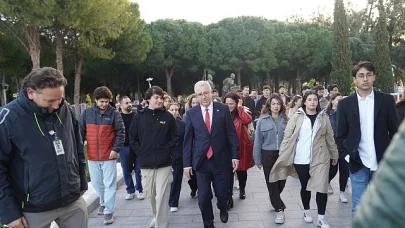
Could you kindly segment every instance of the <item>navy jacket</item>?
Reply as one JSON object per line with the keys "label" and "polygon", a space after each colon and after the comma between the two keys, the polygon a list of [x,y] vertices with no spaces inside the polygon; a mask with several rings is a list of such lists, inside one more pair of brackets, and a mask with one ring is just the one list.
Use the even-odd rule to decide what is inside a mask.
{"label": "navy jacket", "polygon": [[[0,214],[1,222],[7,224],[21,217],[23,212],[43,212],[67,206],[80,197],[80,191],[88,189],[85,177],[85,160],[82,142],[78,123],[73,112],[66,101],[62,101],[60,108],[52,113],[47,113],[44,109],[39,107],[28,98],[25,92],[21,92],[20,97],[5,106],[0,111]],[[56,135],[62,142],[65,154],[57,156],[53,144]]]}
{"label": "navy jacket", "polygon": [[185,130],[185,123],[179,117],[176,121],[177,129],[178,129],[179,139],[178,144],[174,151],[174,155],[173,164],[183,164],[183,145]]}
{"label": "navy jacket", "polygon": [[231,164],[231,159],[239,159],[239,153],[240,151],[238,138],[229,109],[226,105],[217,102],[213,102],[213,112],[211,128],[211,134],[208,132],[202,114],[201,107],[199,104],[187,112],[187,120],[185,130],[183,154],[183,167],[193,167],[194,170],[199,171],[199,168],[207,153],[210,146],[212,147],[213,152],[213,156],[211,159],[215,162],[215,166],[219,169],[229,169]]}

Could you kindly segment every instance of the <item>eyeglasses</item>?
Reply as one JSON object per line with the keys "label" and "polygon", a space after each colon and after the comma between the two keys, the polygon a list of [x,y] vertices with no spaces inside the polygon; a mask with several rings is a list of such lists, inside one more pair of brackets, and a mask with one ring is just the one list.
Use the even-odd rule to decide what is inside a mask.
{"label": "eyeglasses", "polygon": [[367,79],[370,78],[374,77],[374,74],[372,73],[366,73],[368,74],[363,75],[365,74],[356,75],[356,78],[364,80],[366,77]]}
{"label": "eyeglasses", "polygon": [[198,93],[197,95],[198,97],[202,97],[205,96],[206,97],[212,93],[210,91],[206,91],[202,93]]}
{"label": "eyeglasses", "polygon": [[317,94],[316,91],[312,90],[309,90],[305,92],[305,95]]}

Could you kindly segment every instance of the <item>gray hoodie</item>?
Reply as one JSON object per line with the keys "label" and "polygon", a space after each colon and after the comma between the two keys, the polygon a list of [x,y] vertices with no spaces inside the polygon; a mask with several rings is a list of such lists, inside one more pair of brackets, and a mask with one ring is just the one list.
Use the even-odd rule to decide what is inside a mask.
{"label": "gray hoodie", "polygon": [[261,158],[261,150],[279,150],[279,148],[284,136],[284,132],[287,122],[286,118],[282,115],[279,116],[277,126],[273,119],[269,114],[264,114],[259,118],[256,127],[253,152],[255,164],[258,165],[262,165]]}

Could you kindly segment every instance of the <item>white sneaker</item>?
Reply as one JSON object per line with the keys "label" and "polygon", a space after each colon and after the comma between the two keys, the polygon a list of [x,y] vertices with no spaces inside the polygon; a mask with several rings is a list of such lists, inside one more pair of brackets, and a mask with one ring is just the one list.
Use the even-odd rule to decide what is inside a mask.
{"label": "white sneaker", "polygon": [[156,218],[154,217],[151,222],[150,224],[150,228],[155,228],[156,220]]}
{"label": "white sneaker", "polygon": [[173,212],[177,212],[178,211],[178,207],[170,207],[170,211]]}
{"label": "white sneaker", "polygon": [[146,199],[145,198],[143,192],[136,191],[137,198],[140,200]]}
{"label": "white sneaker", "polygon": [[332,187],[329,183],[328,188],[328,194],[333,194],[334,192]]}
{"label": "white sneaker", "polygon": [[321,219],[318,218],[317,225],[318,227],[325,228],[330,228],[330,227],[325,218]]}
{"label": "white sneaker", "polygon": [[340,201],[343,203],[348,203],[348,199],[345,192],[340,192]]}
{"label": "white sneaker", "polygon": [[239,190],[240,186],[239,188],[239,182],[240,181],[236,180],[234,182],[234,188],[235,188]]}
{"label": "white sneaker", "polygon": [[278,224],[283,224],[285,222],[285,218],[284,211],[279,211],[275,219],[275,223]]}
{"label": "white sneaker", "polygon": [[307,223],[312,223],[313,222],[313,218],[310,216],[309,212],[304,212],[304,221]]}
{"label": "white sneaker", "polygon": [[135,193],[129,193],[131,194],[127,194],[125,198],[125,200],[131,200],[135,198]]}

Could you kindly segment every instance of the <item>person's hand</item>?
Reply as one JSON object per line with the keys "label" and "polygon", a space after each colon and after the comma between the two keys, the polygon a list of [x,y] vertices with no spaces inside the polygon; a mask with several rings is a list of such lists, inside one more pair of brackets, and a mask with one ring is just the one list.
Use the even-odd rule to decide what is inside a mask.
{"label": "person's hand", "polygon": [[238,105],[240,108],[243,104],[243,99],[239,99],[238,104]]}
{"label": "person's hand", "polygon": [[332,165],[335,166],[337,165],[338,161],[338,159],[332,159]]}
{"label": "person's hand", "polygon": [[238,169],[239,163],[239,161],[237,160],[232,160],[233,172],[234,172]]}
{"label": "person's hand", "polygon": [[88,190],[83,190],[80,192],[81,196],[83,196],[86,192]]}
{"label": "person's hand", "polygon": [[256,165],[258,169],[259,168],[261,170],[263,166],[260,164],[261,165]]}
{"label": "person's hand", "polygon": [[28,228],[28,224],[25,218],[26,217],[21,217],[16,220],[8,224],[8,227],[11,228]]}
{"label": "person's hand", "polygon": [[189,179],[191,179],[192,174],[193,176],[192,168],[185,168],[184,171],[184,175]]}
{"label": "person's hand", "polygon": [[118,157],[118,153],[114,151],[111,151],[110,154],[109,159],[111,160],[119,158]]}

